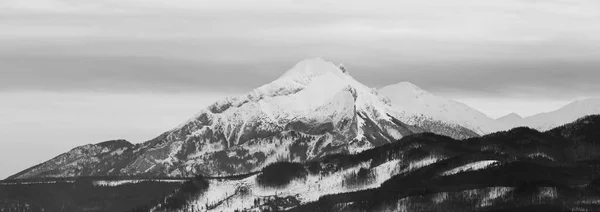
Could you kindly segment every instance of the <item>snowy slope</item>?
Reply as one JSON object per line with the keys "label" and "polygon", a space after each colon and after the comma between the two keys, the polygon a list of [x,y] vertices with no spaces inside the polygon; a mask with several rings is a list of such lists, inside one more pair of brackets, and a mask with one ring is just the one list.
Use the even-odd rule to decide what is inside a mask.
{"label": "snowy slope", "polygon": [[[188,202],[188,208],[193,208],[202,211],[269,211],[267,210],[262,210],[260,206],[256,205],[256,200],[260,200],[264,203],[277,198],[292,198],[302,204],[317,201],[321,197],[326,195],[344,193],[376,188],[395,175],[407,173],[440,161],[444,159],[442,157],[430,156],[418,160],[410,161],[402,161],[398,159],[391,160],[379,165],[372,167],[370,166],[371,162],[364,162],[352,167],[348,167],[333,173],[309,174],[306,178],[294,180],[284,187],[278,188],[266,187],[262,186],[257,183],[257,174],[243,179],[230,180],[224,179],[215,179],[209,180],[209,188],[197,197]],[[360,169],[367,169],[371,173],[373,178],[363,183],[351,184],[348,180],[351,175],[358,173]],[[155,208],[152,212],[162,212],[162,210]]]}
{"label": "snowy slope", "polygon": [[[380,95],[374,90],[355,80],[345,69],[319,58],[303,60],[286,72],[281,77],[242,96],[227,98],[217,102],[203,110],[187,121],[154,139],[131,148],[128,152],[127,157],[98,159],[93,154],[79,160],[88,160],[93,159],[92,163],[103,164],[119,164],[118,169],[112,170],[111,174],[165,176],[224,175],[245,173],[257,170],[269,163],[280,160],[297,161],[304,161],[335,153],[354,153],[394,141],[406,135],[423,132],[432,132],[458,138],[472,137],[478,135],[471,131],[458,125],[432,119],[397,110],[391,107],[388,99]],[[33,172],[13,176],[14,178],[41,177],[53,169],[61,169],[61,161],[49,161],[53,166],[48,169],[37,169]],[[66,176],[93,175],[100,175],[108,173],[84,172],[66,169],[59,172]],[[96,170],[105,170],[103,166]]]}
{"label": "snowy slope", "polygon": [[459,125],[467,128],[481,135],[494,132],[498,129],[498,125],[493,119],[482,113],[462,103],[442,98],[423,90],[415,85],[408,82],[402,82],[397,84],[384,87],[379,90],[379,93],[388,97],[391,101],[394,108],[399,111],[405,111],[408,115],[415,116],[425,116],[431,119]]}

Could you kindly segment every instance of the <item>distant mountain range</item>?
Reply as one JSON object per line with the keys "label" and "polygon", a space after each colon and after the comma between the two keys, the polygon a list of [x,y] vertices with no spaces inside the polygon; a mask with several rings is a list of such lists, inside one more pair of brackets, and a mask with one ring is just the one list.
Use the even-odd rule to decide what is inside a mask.
{"label": "distant mountain range", "polygon": [[541,131],[545,131],[575,121],[580,118],[589,115],[600,114],[600,99],[588,99],[575,101],[554,111],[543,113],[523,118],[515,112],[496,119],[493,119],[481,112],[463,103],[443,98],[430,93],[408,82],[401,82],[401,83],[384,87],[379,90],[379,93],[390,99],[394,109],[416,116],[422,115],[446,123],[451,123],[459,125],[471,130],[481,135],[487,134],[499,131],[511,129],[517,127],[529,127]]}
{"label": "distant mountain range", "polygon": [[149,141],[135,145],[123,140],[119,140],[81,146],[59,156],[9,177],[14,179],[53,177],[100,176],[157,176],[186,177],[200,175],[212,176],[242,174],[260,170],[267,165],[279,161],[303,162],[319,159],[331,154],[353,154],[391,143],[406,136],[427,132],[443,135],[456,139],[467,139],[518,126],[528,126],[543,131],[575,120],[585,115],[600,113],[600,100],[578,101],[556,111],[520,119],[519,115],[511,115],[495,120],[462,103],[438,97],[406,82],[388,86],[378,90],[370,88],[355,80],[345,68],[319,58],[302,61],[286,72],[281,77],[242,96],[221,100],[204,109],[187,121]]}
{"label": "distant mountain range", "polygon": [[515,114],[510,114],[496,120],[501,123],[502,129],[509,129],[514,127],[525,126],[533,128],[542,131],[548,130],[561,125],[572,122],[586,115],[600,114],[600,99],[587,99],[575,101],[557,110],[545,113],[542,113],[528,117],[523,118]]}

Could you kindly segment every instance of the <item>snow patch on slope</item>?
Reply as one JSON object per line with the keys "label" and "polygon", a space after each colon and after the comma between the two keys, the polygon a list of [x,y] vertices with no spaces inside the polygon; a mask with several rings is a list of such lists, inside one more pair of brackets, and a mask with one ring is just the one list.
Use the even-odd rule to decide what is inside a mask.
{"label": "snow patch on slope", "polygon": [[480,161],[469,163],[464,165],[445,172],[440,175],[444,176],[451,175],[467,171],[473,171],[483,169],[488,167],[498,162],[497,160],[482,160],[484,161]]}
{"label": "snow patch on slope", "polygon": [[95,186],[106,187],[113,187],[128,184],[134,184],[144,182],[156,182],[177,183],[183,183],[187,181],[188,180],[182,179],[169,179],[171,180],[163,179],[137,179],[135,180],[105,180],[93,181],[93,185]]}

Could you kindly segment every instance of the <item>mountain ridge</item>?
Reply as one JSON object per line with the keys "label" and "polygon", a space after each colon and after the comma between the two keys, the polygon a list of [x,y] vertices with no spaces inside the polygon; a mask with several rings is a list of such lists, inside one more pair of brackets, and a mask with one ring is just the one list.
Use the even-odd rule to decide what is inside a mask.
{"label": "mountain ridge", "polygon": [[[244,95],[226,98],[215,103],[202,110],[187,121],[149,141],[126,148],[115,159],[105,158],[101,153],[94,150],[97,146],[83,146],[82,150],[66,153],[69,160],[51,160],[44,163],[50,169],[38,169],[11,178],[95,175],[140,175],[163,176],[224,175],[252,172],[269,163],[280,160],[303,161],[337,153],[355,153],[380,145],[394,141],[406,135],[422,132],[433,132],[459,138],[478,136],[477,134],[456,124],[451,124],[420,116],[411,115],[392,109],[388,100],[376,91],[355,80],[346,69],[319,58],[301,61],[274,81],[259,87]],[[92,153],[80,158],[81,151]],[[94,167],[92,172],[83,167]]]}
{"label": "mountain ridge", "polygon": [[[144,143],[134,144],[120,140],[77,147],[50,160],[27,169],[9,177],[8,179],[115,175],[156,176],[173,176],[177,177],[201,175],[218,176],[254,172],[271,163],[282,160],[299,162],[316,159],[333,154],[353,154],[392,142],[411,134],[430,132],[451,137],[458,140],[489,134],[504,129],[497,121],[462,103],[438,97],[408,82],[403,82],[377,90],[370,88],[355,80],[345,67],[328,62],[319,57],[301,61],[275,80],[238,97],[229,97],[213,103],[181,124]],[[586,106],[588,101],[581,101],[565,111],[578,111],[582,108],[593,111],[597,106]]]}
{"label": "mountain ridge", "polygon": [[404,111],[413,114],[423,114],[437,120],[456,124],[467,128],[481,135],[497,131],[499,128],[493,119],[481,112],[463,103],[436,96],[409,82],[402,82],[380,88],[379,92],[389,98],[393,107],[400,111]]}

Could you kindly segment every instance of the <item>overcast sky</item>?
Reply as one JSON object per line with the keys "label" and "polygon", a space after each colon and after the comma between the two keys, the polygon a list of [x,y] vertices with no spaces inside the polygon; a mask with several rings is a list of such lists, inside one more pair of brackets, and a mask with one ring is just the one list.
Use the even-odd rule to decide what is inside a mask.
{"label": "overcast sky", "polygon": [[556,109],[577,98],[600,97],[600,1],[594,0],[427,0],[423,1],[289,0],[230,1],[172,0],[1,0],[0,5],[0,158],[0,178],[46,160],[79,145],[120,138],[141,142],[152,138],[185,120],[213,101],[226,96],[240,94],[275,79],[300,60],[317,56],[345,65],[356,79],[372,87],[379,87],[407,80],[437,95],[463,101],[495,118],[513,111],[525,116]]}

